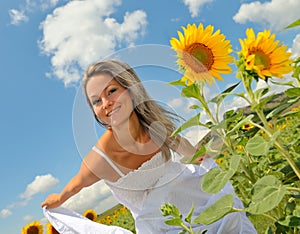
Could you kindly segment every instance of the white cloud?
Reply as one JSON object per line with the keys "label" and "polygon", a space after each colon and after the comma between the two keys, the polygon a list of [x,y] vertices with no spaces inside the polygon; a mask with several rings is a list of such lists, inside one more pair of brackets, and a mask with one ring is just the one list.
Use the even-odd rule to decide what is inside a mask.
{"label": "white cloud", "polygon": [[194,126],[196,127],[193,127],[189,128],[187,132],[183,134],[187,140],[188,139],[191,143],[191,144],[195,146],[209,131],[209,130],[202,127]]}
{"label": "white cloud", "polygon": [[42,175],[36,176],[34,180],[29,184],[27,186],[25,192],[20,195],[20,198],[24,199],[25,205],[27,204],[25,203],[31,199],[33,195],[43,192],[45,192],[54,187],[58,184],[59,180],[58,179],[53,177],[51,174],[46,174],[48,175]]}
{"label": "white cloud", "polygon": [[117,204],[116,200],[113,197],[111,193],[109,188],[105,185],[103,181],[101,181],[89,187],[83,189],[77,194],[66,201],[63,205],[65,207],[72,210],[82,213],[87,209],[93,209],[98,213],[104,212],[106,210]]}
{"label": "white cloud", "polygon": [[70,1],[65,5],[54,10],[53,13],[48,15],[40,27],[43,31],[43,37],[40,43],[41,51],[51,56],[52,72],[55,76],[63,81],[67,85],[78,81],[82,75],[82,70],[86,68],[89,64],[111,54],[118,48],[125,46],[129,46],[133,45],[136,39],[144,34],[147,23],[147,17],[145,12],[138,10],[130,13],[128,12],[124,14],[123,22],[119,22],[114,18],[109,16],[115,12],[115,8],[121,4],[121,0],[90,0],[88,1]]}
{"label": "white cloud", "polygon": [[291,50],[292,53],[294,58],[296,58],[300,56],[300,34],[297,34],[293,41],[293,44]]}
{"label": "white cloud", "polygon": [[23,220],[28,221],[29,221],[33,220],[33,216],[29,215],[25,215],[23,218]]}
{"label": "white cloud", "polygon": [[11,24],[15,25],[16,26],[23,22],[27,22],[29,19],[28,15],[33,12],[41,10],[43,11],[56,6],[58,2],[58,0],[40,0],[36,1],[30,0],[26,0],[25,5],[21,5],[20,4],[19,9],[11,9],[10,8],[9,13],[11,20]]}
{"label": "white cloud", "polygon": [[172,108],[177,108],[182,107],[183,103],[183,99],[181,98],[175,98],[173,99],[166,104],[168,105]]}
{"label": "white cloud", "polygon": [[20,11],[15,9],[11,9],[10,8],[9,13],[11,20],[11,24],[15,25],[19,25],[22,22],[26,22],[28,21],[28,17],[25,15],[24,11]]}
{"label": "white cloud", "polygon": [[9,209],[2,209],[0,213],[0,217],[3,218],[5,218],[13,214],[12,213]]}
{"label": "white cloud", "polygon": [[285,75],[284,78],[274,78],[267,82],[269,83],[267,84],[265,81],[261,80],[260,79],[257,83],[256,90],[258,89],[267,87],[268,84],[269,85],[270,89],[268,93],[268,95],[273,94],[281,93],[285,91],[287,88],[291,88],[290,86],[278,85],[271,82],[271,81],[278,82],[282,83],[293,82],[295,86],[297,85],[296,80],[297,79],[292,78],[291,75]]}
{"label": "white cloud", "polygon": [[199,15],[200,9],[204,4],[212,2],[214,0],[183,0],[183,2],[187,7],[188,5],[189,11],[190,12],[192,17],[197,17]]}
{"label": "white cloud", "polygon": [[244,24],[248,22],[260,23],[264,24],[267,23],[271,29],[278,30],[283,28],[299,18],[300,0],[274,0],[266,2],[262,3],[258,1],[247,3],[242,4],[238,12],[233,18],[235,22],[239,23]]}

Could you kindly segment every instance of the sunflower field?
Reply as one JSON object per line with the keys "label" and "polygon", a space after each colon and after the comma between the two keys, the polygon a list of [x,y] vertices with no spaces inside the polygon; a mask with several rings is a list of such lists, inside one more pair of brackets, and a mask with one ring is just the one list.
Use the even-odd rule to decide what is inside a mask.
{"label": "sunflower field", "polygon": [[[179,210],[172,204],[162,204],[161,210],[167,224],[182,227],[181,233],[193,233],[192,224],[196,223],[208,225],[233,212],[245,212],[257,230],[258,234],[300,234],[300,58],[292,58],[287,46],[275,39],[276,35],[267,30],[256,33],[250,28],[246,30],[246,38],[239,40],[241,49],[233,55],[231,43],[219,29],[215,31],[212,25],[205,27],[202,23],[198,25],[190,24],[182,28],[183,32],[178,31],[178,38],[171,38],[170,43],[172,48],[177,54],[177,61],[180,71],[183,75],[180,80],[170,82],[169,85],[180,86],[182,97],[196,100],[197,104],[190,106],[197,114],[189,119],[172,133],[175,135],[191,127],[200,126],[209,130],[209,136],[197,144],[199,151],[186,163],[194,163],[199,164],[198,158],[206,154],[214,158],[219,165],[208,172],[204,177],[201,184],[203,191],[213,194],[219,192],[229,180],[234,187],[236,193],[244,204],[244,209],[235,208],[233,202],[234,198],[231,194],[223,196],[214,204],[202,212],[199,216],[192,220],[193,206],[187,217],[182,217]],[[83,215],[91,220],[107,225],[118,225],[135,233],[133,216],[126,207],[122,206],[112,212],[98,215],[92,210],[87,210]],[[206,84],[212,85],[216,80],[223,80],[221,75],[233,73],[232,65],[236,67],[235,76],[238,82],[209,100],[205,95],[204,88]],[[220,117],[220,110],[227,99],[239,97],[248,104],[245,108],[234,110],[228,110]],[[24,226],[21,234],[43,234],[43,225],[35,221]],[[285,92],[278,94],[270,92],[270,84],[281,87]],[[258,81],[265,81],[265,87],[257,89],[254,88]],[[291,81],[285,82],[280,80],[283,76],[291,73]],[[47,225],[47,233],[56,233],[51,224]],[[300,26],[300,19],[285,28]],[[205,114],[209,120],[205,122],[200,122],[200,116]],[[243,91],[236,92],[237,87],[242,87]]]}
{"label": "sunflower field", "polygon": [[[182,227],[182,233],[193,233],[192,224],[210,224],[233,212],[245,212],[254,225],[259,234],[286,233],[300,233],[300,82],[300,58],[292,58],[287,46],[275,39],[276,35],[267,30],[256,33],[250,27],[246,31],[246,38],[239,40],[241,49],[234,54],[230,42],[219,30],[214,31],[214,27],[210,25],[205,28],[200,22],[198,26],[194,24],[182,27],[182,31],[178,31],[178,38],[171,38],[170,44],[177,54],[177,61],[179,69],[183,75],[180,80],[170,82],[170,85],[179,86],[183,97],[196,100],[197,104],[193,104],[190,108],[198,112],[195,116],[189,119],[173,132],[173,136],[193,126],[200,126],[209,130],[209,137],[198,144],[198,151],[188,163],[199,163],[197,159],[201,156],[208,155],[214,158],[220,166],[212,169],[204,177],[201,184],[203,191],[213,194],[219,192],[229,180],[233,184],[236,193],[244,203],[244,209],[235,209],[233,202],[234,198],[230,194],[222,197],[193,220],[191,219],[193,211],[192,206],[187,217],[182,217],[179,209],[172,204],[161,204],[162,215],[166,217],[166,224]],[[204,88],[207,83],[211,85],[216,80],[223,80],[221,74],[229,74],[233,72],[232,66],[236,67],[235,76],[238,82],[209,100],[205,95]],[[223,115],[219,114],[224,102],[232,98],[240,98],[247,103],[247,107],[237,110],[227,110]],[[277,94],[270,91],[270,84],[281,88],[284,92]],[[283,76],[292,73],[290,81],[286,82],[280,80]],[[254,89],[259,80],[266,85],[262,88]],[[300,19],[285,28],[300,26]],[[200,115],[206,115],[208,121],[200,122]],[[237,87],[242,87],[242,91],[236,92]]]}

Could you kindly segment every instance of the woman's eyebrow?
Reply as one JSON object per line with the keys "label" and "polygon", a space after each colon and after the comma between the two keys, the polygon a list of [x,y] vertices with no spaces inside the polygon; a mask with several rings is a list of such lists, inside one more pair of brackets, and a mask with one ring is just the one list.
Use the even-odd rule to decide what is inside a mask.
{"label": "woman's eyebrow", "polygon": [[[105,92],[112,84],[108,84],[102,91],[101,93]],[[92,94],[90,97],[90,99],[94,98],[98,98],[99,96],[100,95]]]}

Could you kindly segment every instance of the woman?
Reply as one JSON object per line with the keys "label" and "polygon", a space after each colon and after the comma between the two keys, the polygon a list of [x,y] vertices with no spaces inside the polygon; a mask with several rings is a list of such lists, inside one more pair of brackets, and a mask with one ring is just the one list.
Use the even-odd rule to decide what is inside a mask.
{"label": "woman", "polygon": [[[216,165],[212,159],[205,157],[200,166],[184,164],[172,160],[174,153],[182,155],[184,159],[193,156],[197,150],[185,139],[180,137],[169,137],[174,130],[177,117],[160,106],[150,98],[138,77],[131,67],[124,63],[116,60],[104,60],[91,65],[87,70],[83,79],[84,89],[87,101],[93,112],[96,121],[107,129],[85,158],[77,175],[73,177],[60,194],[50,194],[42,204],[46,216],[55,228],[62,233],[131,233],[127,230],[117,227],[108,227],[104,225],[93,223],[68,210],[61,208],[57,208],[83,188],[102,180],[108,185],[116,199],[130,209],[135,219],[136,233],[178,233],[180,228],[166,225],[159,209],[163,203],[171,203],[177,206],[183,215],[187,215],[192,203],[195,207],[194,217],[198,216],[204,209],[208,207],[225,194],[235,194],[232,187],[229,183],[217,194],[207,194],[201,190],[201,180],[206,172]],[[257,233],[244,213],[233,213],[210,225],[195,225],[194,230],[208,230],[208,233]],[[235,195],[235,207],[240,208],[244,207],[241,202]]]}

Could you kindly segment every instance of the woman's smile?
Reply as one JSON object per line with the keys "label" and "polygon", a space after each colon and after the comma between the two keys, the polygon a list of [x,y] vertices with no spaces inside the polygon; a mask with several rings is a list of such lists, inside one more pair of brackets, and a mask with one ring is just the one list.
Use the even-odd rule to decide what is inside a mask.
{"label": "woman's smile", "polygon": [[107,117],[112,117],[112,115],[113,115],[120,110],[121,107],[119,106],[113,109],[109,112],[107,113]]}

